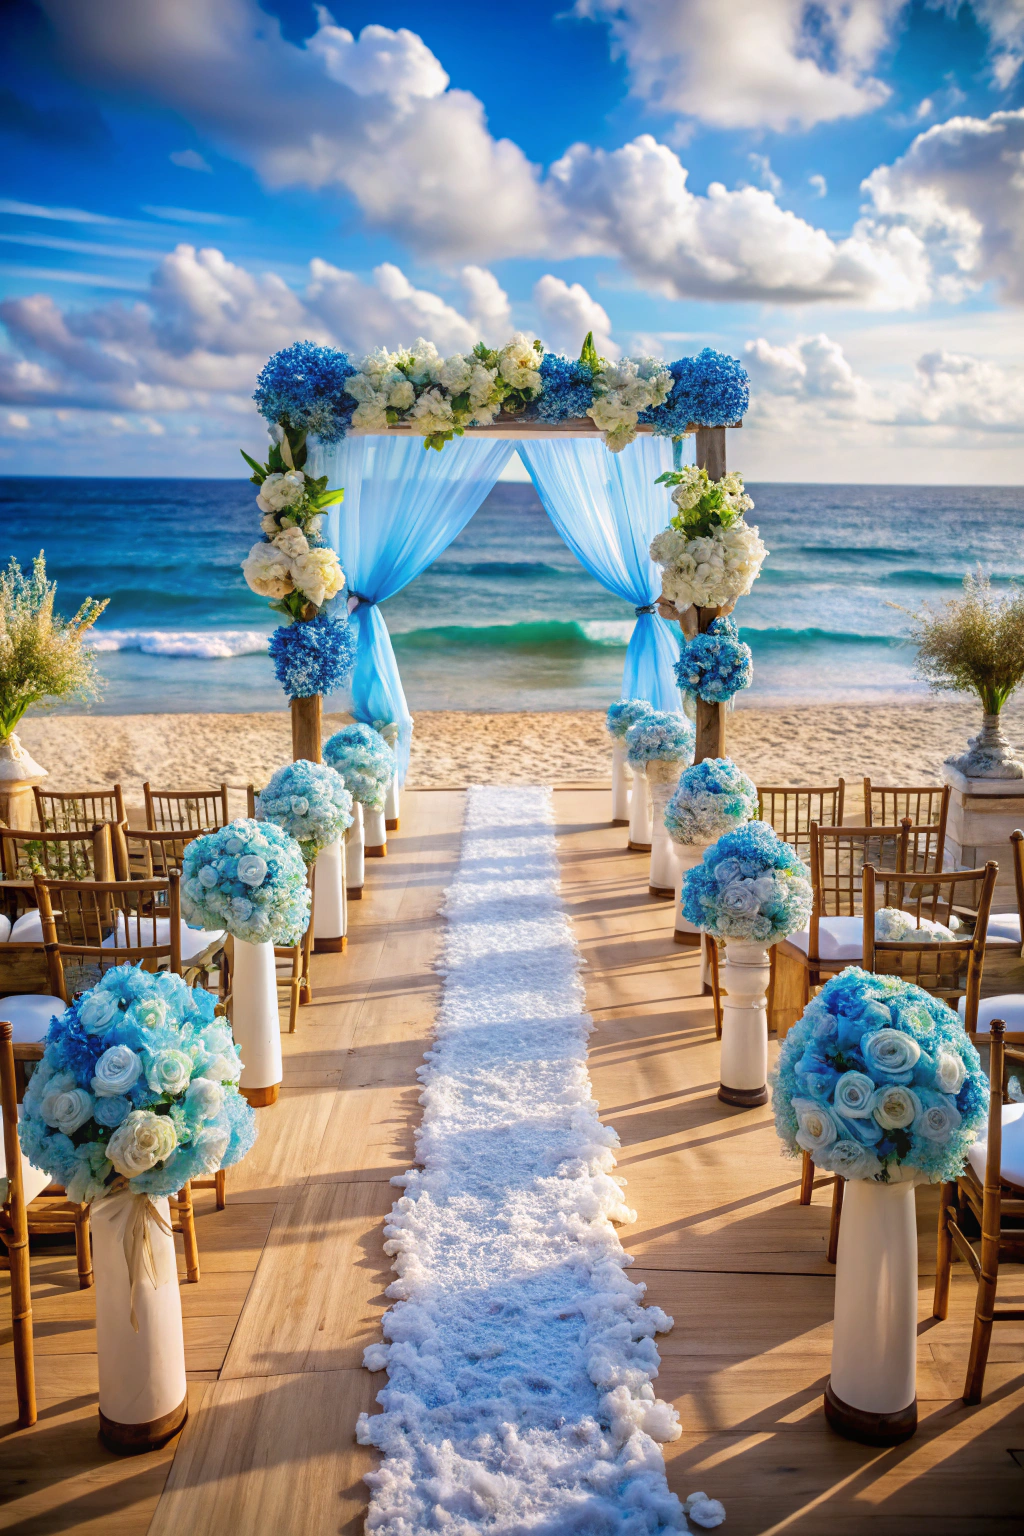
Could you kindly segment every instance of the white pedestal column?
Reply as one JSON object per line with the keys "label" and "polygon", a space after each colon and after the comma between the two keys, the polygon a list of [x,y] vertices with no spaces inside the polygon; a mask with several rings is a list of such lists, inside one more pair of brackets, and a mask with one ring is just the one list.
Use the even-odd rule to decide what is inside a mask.
{"label": "white pedestal column", "polygon": [[620,740],[614,740],[612,747],[612,768],[611,821],[612,825],[628,825],[630,812],[630,790],[632,775],[626,760],[626,748]]}
{"label": "white pedestal column", "polygon": [[652,844],[652,818],[649,789],[646,773],[633,767],[628,838],[628,848],[635,851],[649,851]]}
{"label": "white pedestal column", "polygon": [[400,823],[400,792],[397,774],[392,778],[387,794],[384,813],[386,830],[398,830]]}
{"label": "white pedestal column", "polygon": [[918,1278],[915,1198],[913,1182],[886,1185],[854,1178],[845,1187],[837,1257],[834,1330],[831,1375],[825,1394],[825,1413],[832,1427],[848,1437],[872,1445],[895,1444],[910,1437],[917,1428],[916,1365]]}
{"label": "white pedestal column", "polygon": [[677,775],[673,774],[672,778],[665,782],[653,782],[650,787],[652,806],[652,833],[649,890],[651,895],[663,898],[674,897],[677,883],[677,867],[676,848],[665,827],[664,820],[667,803],[675,787]]}
{"label": "white pedestal column", "polygon": [[347,899],[361,900],[364,881],[364,831],[363,806],[359,801],[353,801],[353,820],[346,834],[346,883]]}
{"label": "white pedestal column", "polygon": [[770,972],[769,953],[759,944],[729,938],[725,947],[725,963],[722,970],[723,1002],[723,1021],[720,1058],[720,1084],[718,1097],[725,1102],[742,1107],[751,1107],[765,1103],[769,1097],[766,1083],[768,1051],[766,995]]}
{"label": "white pedestal column", "polygon": [[283,1073],[274,949],[271,943],[251,944],[235,938],[232,983],[232,1033],[241,1052],[242,1068],[239,1089],[253,1107],[264,1107],[276,1102]]}
{"label": "white pedestal column", "polygon": [[970,869],[983,867],[988,860],[995,860],[999,867],[992,908],[994,913],[1016,913],[1017,905],[1010,834],[1024,824],[1024,781],[1018,779],[970,778],[948,764],[942,770],[942,778],[951,788],[946,834],[944,869]]}
{"label": "white pedestal column", "polygon": [[676,865],[675,908],[675,942],[695,947],[701,942],[701,931],[683,917],[681,909],[682,883],[688,871],[701,863],[707,845],[700,844],[696,845],[675,843]]}
{"label": "white pedestal column", "polygon": [[341,951],[346,947],[347,923],[347,904],[345,882],[345,844],[340,836],[317,855],[315,870],[314,947],[315,952]]}
{"label": "white pedestal column", "polygon": [[386,844],[387,837],[384,812],[363,806],[363,823],[364,853],[365,857],[384,857],[387,851]]}
{"label": "white pedestal column", "polygon": [[[180,1296],[167,1198],[152,1201],[163,1224],[148,1220],[148,1235],[158,1283],[155,1287],[139,1253],[133,1299],[124,1238],[142,1210],[131,1191],[94,1201],[91,1212],[101,1439],[110,1449],[128,1454],[154,1449],[170,1440],[187,1418],[187,1395]],[[138,1332],[132,1327],[131,1316],[133,1300]]]}

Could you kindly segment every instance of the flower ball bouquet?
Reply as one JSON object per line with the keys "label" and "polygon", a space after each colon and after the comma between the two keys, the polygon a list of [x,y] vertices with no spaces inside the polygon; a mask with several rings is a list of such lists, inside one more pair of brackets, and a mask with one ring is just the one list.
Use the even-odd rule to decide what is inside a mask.
{"label": "flower ball bouquet", "polygon": [[626,734],[627,761],[635,775],[634,803],[642,797],[645,802],[649,788],[652,810],[651,830],[648,837],[651,846],[650,887],[652,894],[674,895],[677,868],[673,847],[665,829],[664,818],[667,801],[684,765],[692,760],[695,738],[693,724],[681,713],[652,710],[632,724]]}
{"label": "flower ball bouquet", "polygon": [[772,1081],[776,1128],[787,1155],[810,1154],[816,1164],[837,1175],[836,1197],[842,1217],[839,1236],[831,1374],[825,1397],[825,1414],[840,1433],[878,1445],[906,1439],[916,1429],[917,1237],[914,1190],[916,1183],[953,1181],[962,1171],[969,1146],[986,1122],[989,1089],[976,1051],[957,1016],[941,1001],[898,976],[877,976],[851,966],[828,981],[784,1039]]}
{"label": "flower ball bouquet", "polygon": [[616,702],[609,706],[606,716],[606,727],[612,742],[612,825],[628,825],[630,811],[630,791],[631,773],[626,760],[625,736],[630,727],[651,711],[652,707],[646,699],[629,699]]}
{"label": "flower ball bouquet", "polygon": [[292,947],[300,941],[310,919],[310,896],[306,866],[297,841],[271,822],[240,818],[225,827],[195,839],[184,850],[181,890],[182,913],[191,927],[226,929],[232,936],[232,1026],[246,1063],[241,1089],[257,1108],[275,1102],[282,1074],[274,946]]}
{"label": "flower ball bouquet", "polygon": [[683,916],[681,910],[682,882],[687,872],[702,861],[705,848],[712,842],[756,817],[758,809],[757,789],[753,782],[729,758],[708,758],[685,769],[665,808],[664,828],[675,845],[679,872],[676,894],[676,933],[680,942],[692,942],[699,930]]}
{"label": "flower ball bouquet", "polygon": [[362,722],[354,722],[331,736],[324,745],[324,760],[343,780],[353,799],[365,808],[379,812],[383,812],[388,786],[396,770],[396,755],[378,731]]}
{"label": "flower ball bouquet", "polygon": [[722,616],[713,620],[705,632],[697,634],[684,645],[675,668],[676,681],[685,693],[708,703],[729,703],[738,691],[750,686],[752,679],[752,654],[749,646],[740,641],[738,628],[731,618]]}
{"label": "flower ball bouquet", "polygon": [[343,950],[347,933],[344,834],[353,822],[353,799],[339,774],[330,766],[300,759],[277,770],[259,797],[255,808],[256,820],[271,822],[296,840],[307,864],[315,864],[315,897],[313,915],[313,938],[319,950]]}
{"label": "flower ball bouquet", "polygon": [[661,475],[656,482],[673,486],[672,499],[678,509],[666,529],[655,537],[650,547],[651,559],[663,568],[663,599],[682,614],[692,606],[731,610],[737,598],[749,592],[768,553],[755,528],[745,522],[744,513],[754,507],[739,474],[728,474],[713,482],[705,470],[690,466]]}

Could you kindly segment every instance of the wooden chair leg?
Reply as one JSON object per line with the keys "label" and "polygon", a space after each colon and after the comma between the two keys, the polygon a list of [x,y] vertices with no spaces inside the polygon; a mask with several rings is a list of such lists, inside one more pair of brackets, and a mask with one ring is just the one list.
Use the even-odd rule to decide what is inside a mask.
{"label": "wooden chair leg", "polygon": [[220,1169],[215,1173],[214,1180],[216,1207],[219,1210],[223,1210],[226,1205],[226,1170]]}
{"label": "wooden chair leg", "polygon": [[180,1228],[182,1234],[187,1282],[196,1283],[200,1278],[199,1255],[195,1229],[191,1186],[187,1183],[178,1195],[178,1213]]}
{"label": "wooden chair leg", "polygon": [[[22,1231],[5,1234],[10,1277],[12,1327],[19,1428],[25,1428],[37,1423],[37,1411],[34,1364],[34,1350],[30,1263],[27,1223]],[[20,1213],[24,1222],[24,1206]]]}
{"label": "wooden chair leg", "polygon": [[769,951],[769,978],[766,999],[767,1027],[769,1033],[776,1032],[774,1016],[774,1004],[776,961],[776,948],[773,944]]}
{"label": "wooden chair leg", "polygon": [[802,1158],[802,1164],[799,1201],[801,1205],[806,1206],[811,1203],[814,1180],[814,1166],[813,1161],[809,1153],[805,1151]]}
{"label": "wooden chair leg", "polygon": [[837,1261],[837,1256],[842,1207],[845,1187],[845,1180],[837,1175],[834,1179],[827,1257],[827,1261],[834,1265]]}
{"label": "wooden chair leg", "polygon": [[957,1187],[954,1183],[943,1183],[940,1188],[940,1200],[937,1237],[936,1276],[932,1315],[942,1321],[948,1316],[952,1255],[952,1241],[949,1230],[950,1205],[956,1201]]}
{"label": "wooden chair leg", "polygon": [[75,1211],[75,1240],[78,1275],[80,1289],[91,1288],[94,1282],[91,1251],[91,1237],[90,1206],[82,1205]]}
{"label": "wooden chair leg", "polygon": [[998,1271],[999,1236],[997,1228],[994,1234],[986,1230],[984,1220],[980,1246],[981,1270],[978,1285],[975,1315],[963,1400],[969,1405],[981,1402],[985,1374],[992,1333]]}
{"label": "wooden chair leg", "polygon": [[722,1038],[722,1009],[720,979],[718,947],[717,942],[711,935],[703,935],[702,943],[706,943],[711,981],[715,1030],[715,1036],[718,1041]]}

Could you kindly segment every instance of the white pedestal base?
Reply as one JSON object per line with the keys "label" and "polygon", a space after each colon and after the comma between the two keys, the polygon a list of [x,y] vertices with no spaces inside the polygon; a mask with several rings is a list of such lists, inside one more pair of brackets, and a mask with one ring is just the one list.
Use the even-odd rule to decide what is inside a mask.
{"label": "white pedestal base", "polygon": [[652,817],[649,788],[646,773],[642,770],[633,767],[628,839],[628,848],[637,851],[649,851],[652,844]]}
{"label": "white pedestal base", "polygon": [[627,825],[629,821],[630,807],[630,789],[632,777],[631,771],[626,761],[626,748],[620,740],[614,740],[612,748],[612,768],[611,819],[612,825]]}
{"label": "white pedestal base", "polygon": [[364,880],[364,828],[362,804],[357,801],[353,803],[353,820],[346,834],[346,884],[348,899],[361,899]]}
{"label": "white pedestal base", "polygon": [[744,1107],[752,1107],[766,1102],[768,1097],[766,1081],[768,1055],[766,994],[770,973],[770,961],[767,949],[756,943],[731,939],[726,942],[722,984],[725,994],[722,1001],[723,1020],[720,1059],[720,1085],[718,1097],[725,1102]]}
{"label": "white pedestal base", "polygon": [[[129,1453],[151,1450],[163,1444],[180,1429],[188,1413],[180,1294],[166,1197],[152,1201],[167,1230],[151,1219],[147,1226],[158,1284],[154,1285],[143,1264],[139,1263],[133,1298],[123,1237],[136,1216],[138,1197],[128,1192],[95,1201],[91,1213],[95,1291],[100,1427],[101,1438],[112,1450]],[[132,1327],[131,1316],[133,1300],[138,1332]]]}
{"label": "white pedestal base", "polygon": [[319,952],[344,950],[347,934],[347,901],[345,883],[345,848],[341,836],[321,851],[315,864],[314,949]]}
{"label": "white pedestal base", "polygon": [[676,867],[675,902],[675,941],[695,947],[701,942],[701,931],[683,917],[681,909],[682,884],[686,874],[693,868],[702,862],[707,845],[696,845],[675,843]]}
{"label": "white pedestal base", "polygon": [[386,798],[384,813],[386,830],[398,830],[400,822],[400,789],[396,773],[391,780]]}
{"label": "white pedestal base", "polygon": [[884,1185],[854,1178],[846,1183],[837,1257],[834,1330],[831,1373],[825,1399],[825,1413],[833,1427],[848,1437],[870,1444],[893,1444],[910,1437],[917,1428],[916,1377],[917,1313],[918,1286],[916,1213],[913,1182]]}
{"label": "white pedestal base", "polygon": [[256,1108],[275,1101],[283,1074],[274,950],[271,943],[251,944],[236,938],[233,942],[234,948],[231,1015],[233,1036],[241,1052],[242,1070],[239,1087]]}
{"label": "white pedestal base", "polygon": [[946,764],[942,771],[943,781],[951,786],[945,845],[944,868],[979,869],[989,860],[995,860],[999,865],[992,912],[1017,912],[1017,906],[1010,835],[1015,829],[1024,826],[1024,781],[1018,779],[970,778]]}
{"label": "white pedestal base", "polygon": [[652,836],[649,886],[650,894],[661,897],[674,897],[677,884],[677,866],[676,847],[665,828],[664,822],[665,810],[675,786],[675,781],[654,783],[650,786],[652,805]]}
{"label": "white pedestal base", "polygon": [[386,846],[387,838],[384,812],[363,806],[363,824],[364,852],[366,857],[382,857],[386,855]]}

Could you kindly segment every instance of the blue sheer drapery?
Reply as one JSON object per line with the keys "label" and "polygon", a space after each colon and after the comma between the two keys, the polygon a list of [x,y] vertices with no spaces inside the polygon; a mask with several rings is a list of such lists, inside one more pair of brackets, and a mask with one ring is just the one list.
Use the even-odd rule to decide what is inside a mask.
{"label": "blue sheer drapery", "polygon": [[[600,439],[554,436],[518,444],[518,451],[530,474],[545,509],[562,538],[587,570],[602,586],[641,610],[654,604],[661,590],[660,569],[649,558],[649,543],[666,526],[673,510],[666,487],[653,484],[658,475],[673,468],[673,440],[644,434],[619,453],[611,453]],[[638,612],[624,663],[622,697],[648,699],[656,709],[680,711],[683,705],[673,670],[679,655],[679,630],[652,612]],[[692,439],[685,440],[683,462],[692,462]]]}
{"label": "blue sheer drapery", "polygon": [[331,509],[326,528],[327,538],[338,553],[350,592],[362,598],[352,617],[358,630],[357,659],[351,683],[352,713],[364,722],[393,721],[399,726],[398,752],[400,781],[404,782],[409,759],[412,723],[388,629],[377,604],[396,594],[433,562],[466,525],[494,485],[514,448],[508,441],[483,438],[457,438],[440,452],[425,450],[421,436],[350,436],[333,446],[314,446],[312,474],[328,474],[330,485],[345,487],[344,503]]}

